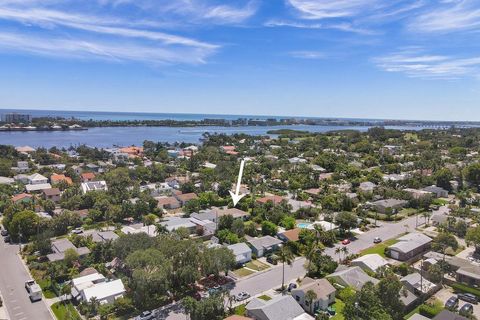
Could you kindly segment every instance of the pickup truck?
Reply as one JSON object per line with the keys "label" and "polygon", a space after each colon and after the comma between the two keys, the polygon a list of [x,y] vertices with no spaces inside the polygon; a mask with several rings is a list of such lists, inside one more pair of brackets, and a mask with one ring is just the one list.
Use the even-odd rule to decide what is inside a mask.
{"label": "pickup truck", "polygon": [[33,280],[29,280],[25,282],[25,287],[29,295],[30,300],[33,302],[38,301],[42,299],[42,291],[39,285]]}

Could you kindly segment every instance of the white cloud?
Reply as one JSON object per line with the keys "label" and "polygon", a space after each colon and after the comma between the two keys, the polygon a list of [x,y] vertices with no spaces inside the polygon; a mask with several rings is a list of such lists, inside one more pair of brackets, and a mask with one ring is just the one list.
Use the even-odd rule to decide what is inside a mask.
{"label": "white cloud", "polygon": [[322,59],[326,57],[326,56],[323,52],[315,51],[293,51],[289,53],[289,55],[295,58],[306,59]]}
{"label": "white cloud", "polygon": [[437,79],[457,79],[469,76],[478,76],[480,69],[480,56],[465,58],[461,58],[443,55],[433,55],[425,54],[422,49],[415,48],[402,51],[374,59],[375,64],[382,69],[388,72],[398,72],[403,73],[410,77]]}
{"label": "white cloud", "polygon": [[290,5],[300,13],[302,18],[307,19],[316,19],[337,18],[354,16],[365,10],[370,10],[378,6],[382,2],[378,0],[287,0]]}
{"label": "white cloud", "polygon": [[7,50],[11,51],[33,53],[41,55],[57,57],[89,59],[97,59],[120,62],[123,61],[135,61],[158,65],[182,63],[191,64],[199,64],[204,63],[206,58],[211,54],[213,50],[204,48],[168,47],[142,45],[135,43],[102,42],[94,40],[72,39],[13,33],[4,32],[0,32],[0,50]]}
{"label": "white cloud", "polygon": [[421,14],[411,21],[408,28],[412,31],[421,32],[444,32],[468,30],[480,30],[480,2],[477,0],[457,0],[455,1],[444,1],[440,4]]}
{"label": "white cloud", "polygon": [[23,2],[17,6],[13,0],[0,0],[0,20],[22,24],[10,32],[5,28],[0,38],[0,49],[11,50],[54,56],[109,59],[114,61],[125,60],[148,62],[156,64],[171,63],[204,63],[205,59],[216,52],[220,47],[216,45],[190,38],[160,31],[154,28],[143,25],[143,21],[127,20],[121,16],[107,16],[74,11],[70,12],[28,5]]}
{"label": "white cloud", "polygon": [[265,21],[264,26],[269,27],[287,27],[303,29],[333,29],[342,31],[347,32],[367,35],[371,35],[378,34],[378,32],[371,30],[354,26],[350,23],[344,22],[346,23],[308,23],[295,21],[279,20],[270,20],[266,22]]}

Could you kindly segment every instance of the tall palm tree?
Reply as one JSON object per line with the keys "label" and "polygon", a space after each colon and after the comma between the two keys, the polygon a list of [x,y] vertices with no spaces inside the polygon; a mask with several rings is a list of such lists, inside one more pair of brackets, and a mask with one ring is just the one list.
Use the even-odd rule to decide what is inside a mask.
{"label": "tall palm tree", "polygon": [[339,262],[341,261],[341,257],[342,249],[341,247],[336,247],[335,250],[335,254],[338,254],[339,258],[339,259],[338,263]]}
{"label": "tall palm tree", "polygon": [[308,303],[310,308],[310,314],[313,314],[313,302],[317,300],[318,297],[316,293],[312,290],[308,290],[305,295],[305,299]]}
{"label": "tall palm tree", "polygon": [[342,247],[341,250],[344,255],[344,260],[346,259],[348,254],[349,254],[349,251],[347,247]]}
{"label": "tall palm tree", "polygon": [[283,291],[285,287],[284,283],[285,277],[285,263],[289,265],[290,267],[293,263],[294,259],[294,255],[291,250],[288,247],[284,246],[278,252],[279,261],[281,261],[283,265],[282,268],[282,283],[281,290]]}

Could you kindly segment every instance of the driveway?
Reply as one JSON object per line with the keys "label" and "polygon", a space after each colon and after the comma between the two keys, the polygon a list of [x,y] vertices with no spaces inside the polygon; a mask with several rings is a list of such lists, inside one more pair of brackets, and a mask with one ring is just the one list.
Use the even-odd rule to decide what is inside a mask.
{"label": "driveway", "polygon": [[[434,295],[437,299],[441,301],[443,305],[444,305],[447,300],[452,296],[456,296],[451,288],[447,287],[439,291]],[[472,304],[473,306],[473,313],[476,317],[480,316],[480,304]],[[459,310],[464,304],[469,303],[464,301],[460,300],[458,310]]]}
{"label": "driveway", "polygon": [[33,303],[30,300],[24,286],[25,281],[31,278],[17,253],[19,249],[18,245],[5,244],[1,238],[0,241],[0,289],[10,320],[28,320],[32,319],[39,320],[52,320],[52,316],[43,300]]}

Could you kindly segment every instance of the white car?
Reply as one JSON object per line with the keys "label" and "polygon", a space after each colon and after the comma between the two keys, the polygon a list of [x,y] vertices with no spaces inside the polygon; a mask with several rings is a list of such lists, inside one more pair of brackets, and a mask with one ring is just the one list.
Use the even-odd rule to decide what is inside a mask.
{"label": "white car", "polygon": [[238,301],[243,301],[249,298],[250,298],[251,295],[249,293],[245,292],[241,292],[239,293],[235,296],[235,300]]}

